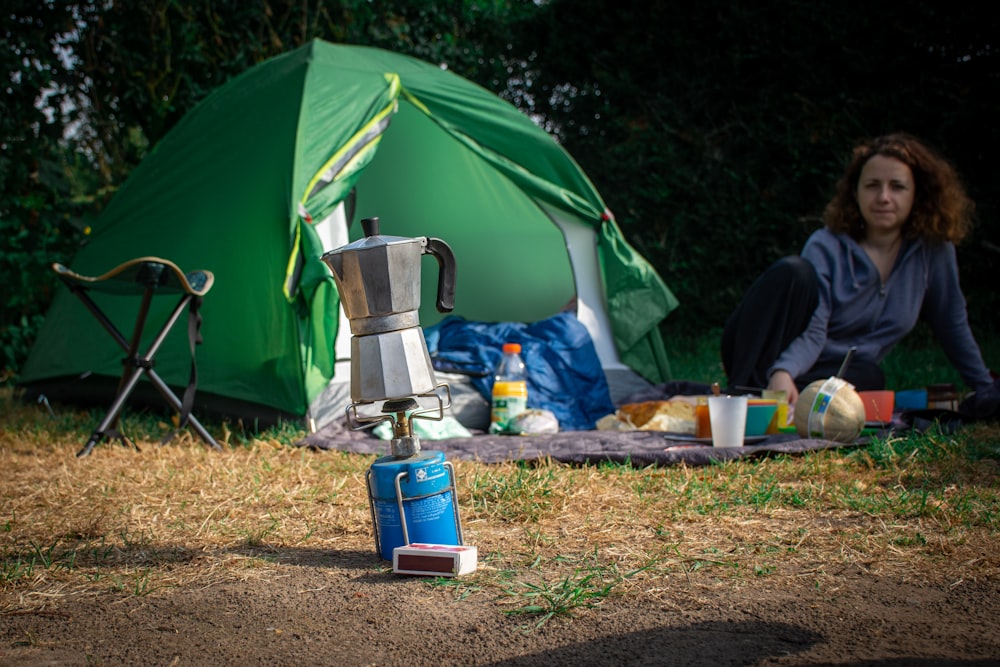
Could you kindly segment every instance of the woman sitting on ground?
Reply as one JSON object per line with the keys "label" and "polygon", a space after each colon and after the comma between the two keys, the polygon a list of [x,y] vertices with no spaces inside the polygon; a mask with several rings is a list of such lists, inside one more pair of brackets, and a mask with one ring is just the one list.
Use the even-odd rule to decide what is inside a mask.
{"label": "woman sitting on ground", "polygon": [[974,207],[953,167],[925,144],[906,134],[891,134],[858,145],[823,214],[825,226],[811,235],[799,256],[780,259],[757,279],[726,323],[722,340],[722,358],[731,388],[760,387],[786,391],[792,405],[807,383],[836,375],[850,349],[855,351],[843,377],[859,390],[884,389],[886,380],[879,365],[892,348],[911,331],[922,316],[965,383],[973,390],[997,390],[969,326],[965,299],[960,288],[955,245],[969,233]]}

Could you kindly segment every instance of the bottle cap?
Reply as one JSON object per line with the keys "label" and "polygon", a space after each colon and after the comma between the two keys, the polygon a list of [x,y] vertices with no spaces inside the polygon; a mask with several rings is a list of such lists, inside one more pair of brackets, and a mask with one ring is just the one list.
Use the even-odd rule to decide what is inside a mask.
{"label": "bottle cap", "polygon": [[521,351],[521,345],[518,343],[505,343],[502,349],[505,354],[518,353],[518,355]]}

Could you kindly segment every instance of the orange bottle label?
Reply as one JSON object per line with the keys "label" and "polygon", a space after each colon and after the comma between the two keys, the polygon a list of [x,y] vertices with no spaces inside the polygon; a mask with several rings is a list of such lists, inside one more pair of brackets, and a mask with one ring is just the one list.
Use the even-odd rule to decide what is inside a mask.
{"label": "orange bottle label", "polygon": [[494,397],[527,397],[527,387],[525,381],[498,381],[494,383],[492,393]]}

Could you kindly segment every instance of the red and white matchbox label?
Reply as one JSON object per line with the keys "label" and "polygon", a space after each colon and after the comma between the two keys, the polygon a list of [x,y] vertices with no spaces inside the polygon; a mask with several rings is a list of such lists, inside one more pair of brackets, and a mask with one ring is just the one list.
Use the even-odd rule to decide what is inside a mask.
{"label": "red and white matchbox label", "polygon": [[474,572],[477,566],[477,548],[473,546],[414,543],[398,547],[393,550],[393,572],[399,574],[437,576],[451,577]]}

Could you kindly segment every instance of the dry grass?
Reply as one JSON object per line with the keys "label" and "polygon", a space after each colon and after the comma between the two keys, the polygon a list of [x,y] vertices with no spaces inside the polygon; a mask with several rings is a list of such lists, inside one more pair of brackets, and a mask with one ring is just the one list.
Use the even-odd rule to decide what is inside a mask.
{"label": "dry grass", "polygon": [[[969,427],[952,437],[938,433],[877,443],[862,450],[830,451],[713,466],[633,469],[622,465],[567,466],[551,462],[492,465],[455,461],[466,542],[479,546],[480,570],[460,581],[431,583],[454,585],[458,595],[485,590],[513,610],[557,614],[600,601],[609,594],[644,595],[676,605],[679,595],[698,597],[715,586],[734,586],[761,577],[807,581],[834,594],[839,573],[855,569],[919,580],[932,576],[954,581],[998,577],[1000,558],[995,548],[1000,522],[1000,430],[995,425]],[[38,406],[21,404],[4,389],[0,393],[0,613],[43,612],[49,600],[66,595],[100,596],[112,591],[141,597],[165,588],[209,586],[219,582],[271,576],[293,552],[298,559],[370,553],[372,567],[388,568],[375,557],[364,477],[372,457],[288,446],[301,434],[291,430],[242,441],[228,433],[225,453],[213,452],[186,433],[161,449],[157,425],[151,418],[134,426],[142,452],[103,443],[86,459],[74,457],[97,417],[60,408],[55,419]],[[679,579],[699,582],[679,592],[668,584]]]}

